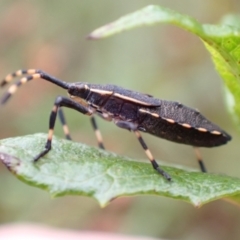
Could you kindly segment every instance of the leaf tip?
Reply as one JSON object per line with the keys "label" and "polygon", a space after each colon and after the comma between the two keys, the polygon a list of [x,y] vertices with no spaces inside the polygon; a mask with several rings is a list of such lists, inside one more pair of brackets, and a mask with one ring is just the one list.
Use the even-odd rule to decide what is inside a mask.
{"label": "leaf tip", "polygon": [[194,207],[199,208],[202,206],[202,202],[198,201],[193,203],[194,205]]}
{"label": "leaf tip", "polygon": [[111,23],[110,23],[99,28],[95,30],[87,36],[87,39],[91,40],[95,40],[106,37],[110,35],[111,35],[111,30],[114,30],[115,22]]}
{"label": "leaf tip", "polygon": [[17,158],[8,154],[0,152],[0,161],[4,162],[3,163],[9,170],[10,171],[14,173],[16,173],[16,167],[20,165],[20,159]]}
{"label": "leaf tip", "polygon": [[85,37],[87,38],[85,39],[90,40],[96,40],[97,39],[93,34],[93,32]]}

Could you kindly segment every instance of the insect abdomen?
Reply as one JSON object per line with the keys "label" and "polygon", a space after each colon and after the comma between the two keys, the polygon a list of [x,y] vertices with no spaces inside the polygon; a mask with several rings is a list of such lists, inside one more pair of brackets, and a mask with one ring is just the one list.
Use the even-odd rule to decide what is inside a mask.
{"label": "insect abdomen", "polygon": [[155,108],[141,108],[139,111],[142,121],[139,127],[146,130],[146,132],[159,137],[175,142],[194,146],[199,147],[212,147],[222,145],[226,143],[231,139],[231,136],[229,135],[219,127],[208,120],[196,110],[190,108],[176,102],[166,101],[162,101],[161,107]]}

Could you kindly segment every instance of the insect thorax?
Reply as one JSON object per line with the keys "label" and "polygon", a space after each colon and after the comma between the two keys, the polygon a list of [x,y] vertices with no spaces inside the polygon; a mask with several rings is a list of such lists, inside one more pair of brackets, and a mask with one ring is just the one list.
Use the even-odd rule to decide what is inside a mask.
{"label": "insect thorax", "polygon": [[82,105],[84,106],[88,106],[87,99],[90,92],[90,90],[87,84],[83,82],[84,83],[75,83],[71,84],[68,90],[68,95],[69,93],[70,98]]}

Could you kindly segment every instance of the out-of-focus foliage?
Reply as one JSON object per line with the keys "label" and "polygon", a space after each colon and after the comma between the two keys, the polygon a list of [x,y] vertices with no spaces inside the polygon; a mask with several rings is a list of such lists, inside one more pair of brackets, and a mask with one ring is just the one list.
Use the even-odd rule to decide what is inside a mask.
{"label": "out-of-focus foliage", "polygon": [[[211,120],[219,125],[233,136],[233,140],[224,147],[201,150],[204,159],[209,171],[239,177],[239,135],[226,110],[220,81],[212,64],[209,55],[198,39],[190,34],[171,26],[143,28],[100,41],[87,41],[86,37],[91,31],[128,13],[144,7],[150,4],[148,0],[118,1],[71,1],[57,0],[27,1],[29,0],[9,1],[3,0],[0,4],[0,72],[3,76],[20,68],[39,68],[65,81],[88,81],[92,83],[111,83],[169,100],[178,100],[191,107],[197,108]],[[102,210],[95,201],[84,197],[65,197],[51,200],[46,192],[27,186],[15,178],[0,164],[0,189],[1,193],[0,204],[0,223],[23,221],[38,222],[56,226],[87,230],[110,231],[169,238],[196,239],[238,239],[240,235],[239,224],[239,213],[234,206],[218,200],[198,209],[182,202],[162,197],[119,198]],[[39,132],[47,132],[49,116],[55,97],[67,93],[48,83],[37,80],[22,87],[5,106],[0,108],[0,139]],[[209,0],[183,1],[152,0],[151,4],[161,5],[195,18],[202,23],[216,24],[224,15],[240,11],[240,3],[235,0],[225,0],[217,1]],[[105,144],[108,150],[148,162],[134,135],[117,128],[113,125],[100,119],[99,126],[103,134]],[[191,147],[179,145],[146,135],[143,135],[145,140],[156,158],[173,163],[177,163],[198,168],[193,151]],[[67,120],[74,140],[96,146],[96,141],[88,118],[66,109]],[[58,124],[54,134],[63,137],[62,128]],[[1,96],[6,90],[0,90]]]}
{"label": "out-of-focus foliage", "polygon": [[194,19],[188,16],[182,15],[169,9],[158,6],[148,6],[140,10],[122,17],[114,22],[108,24],[93,31],[89,36],[90,39],[99,39],[114,35],[115,34],[127,30],[141,26],[152,25],[159,23],[167,23],[175,25],[194,34],[200,38],[210,52],[217,69],[224,81],[228,94],[229,110],[233,113],[238,125],[240,124],[240,80],[239,82],[240,74],[240,35],[239,20],[238,16],[232,16],[230,22],[230,14],[228,17],[221,25],[217,25],[201,24]]}

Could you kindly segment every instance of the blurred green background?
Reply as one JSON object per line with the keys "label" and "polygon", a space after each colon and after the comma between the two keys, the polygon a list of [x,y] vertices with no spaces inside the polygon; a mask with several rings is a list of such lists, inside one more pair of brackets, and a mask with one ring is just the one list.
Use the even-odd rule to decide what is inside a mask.
{"label": "blurred green background", "polygon": [[[68,82],[85,81],[92,83],[109,83],[150,94],[163,99],[179,101],[193,108],[197,108],[208,118],[219,125],[233,136],[233,140],[225,146],[201,151],[209,172],[220,173],[239,177],[239,132],[233,123],[224,103],[224,93],[221,80],[215,70],[209,55],[200,40],[188,33],[175,27],[166,25],[142,28],[131,31],[102,40],[96,41],[86,40],[86,36],[93,30],[122,16],[150,4],[158,4],[191,16],[203,23],[217,23],[227,13],[238,13],[240,9],[240,2],[236,0],[195,0],[169,1],[165,0],[99,1],[55,0],[47,1],[1,0],[0,5],[0,72],[2,76],[19,69],[36,68],[40,69]],[[116,199],[103,210],[93,199],[77,196],[69,196],[51,200],[48,193],[26,185],[15,178],[0,164],[0,223],[31,222],[64,228],[83,230],[103,231],[175,239],[240,239],[240,213],[239,208],[223,201],[216,201],[197,209],[186,203],[162,197],[142,196]],[[22,87],[7,104],[0,109],[0,139],[4,138],[41,132],[47,132],[49,114],[56,96],[67,94],[62,89],[41,80],[37,80]],[[99,119],[99,126],[102,132],[107,149],[120,154],[147,161],[144,153],[132,133],[116,128],[113,124]],[[191,147],[176,144],[144,134],[145,139],[156,158],[171,164],[176,163],[194,168],[198,168],[194,153]],[[73,140],[96,146],[96,140],[88,118],[70,110],[65,110]],[[57,124],[55,134],[63,137],[61,126]],[[5,90],[0,90],[1,96]]]}

